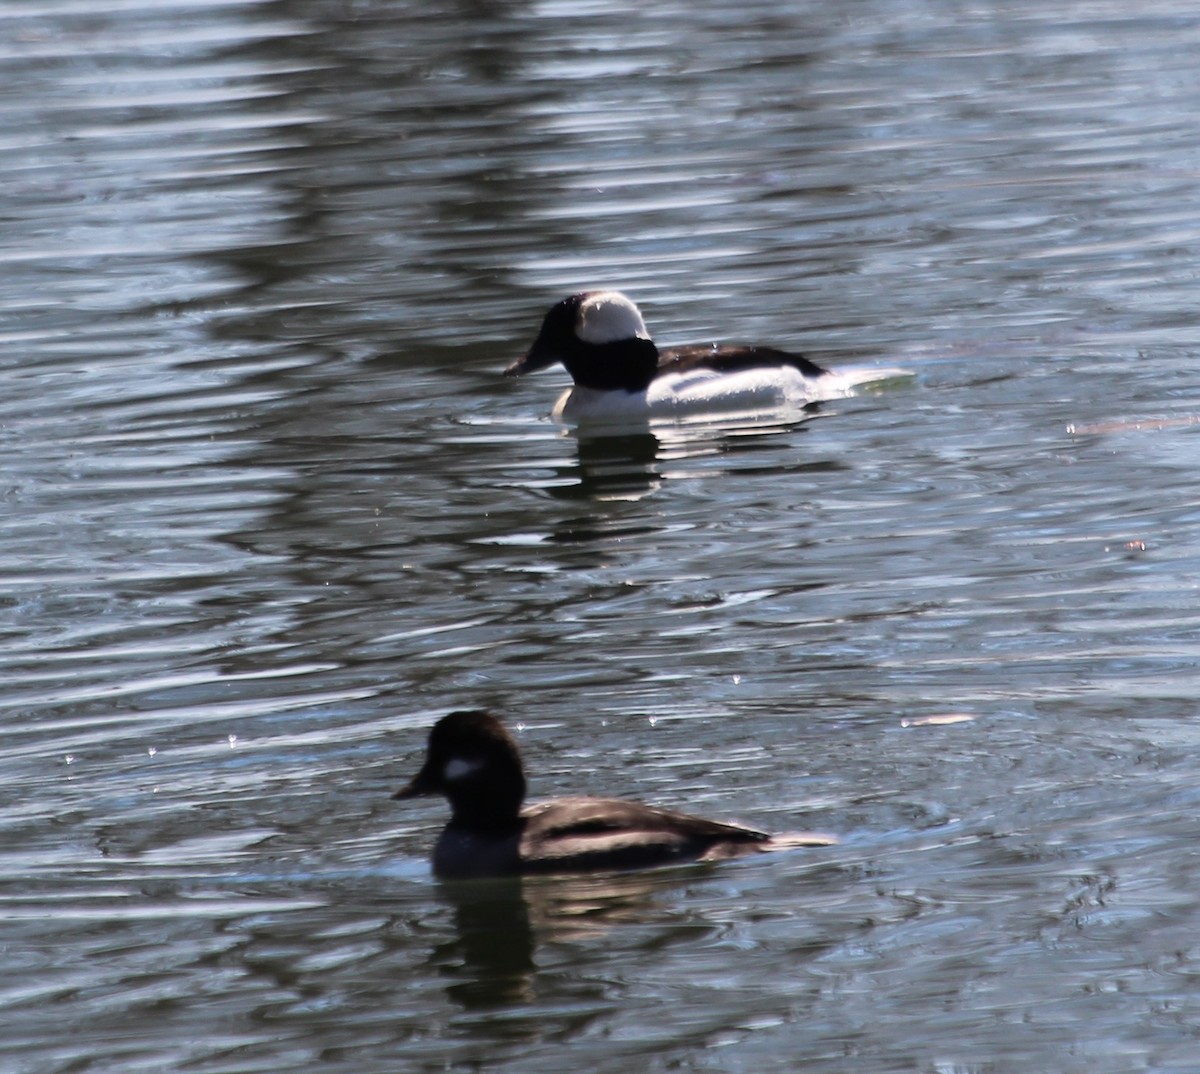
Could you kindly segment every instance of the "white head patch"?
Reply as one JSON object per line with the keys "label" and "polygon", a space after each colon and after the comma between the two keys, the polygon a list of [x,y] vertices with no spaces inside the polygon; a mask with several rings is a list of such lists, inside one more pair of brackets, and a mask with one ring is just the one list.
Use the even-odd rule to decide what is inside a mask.
{"label": "white head patch", "polygon": [[446,782],[453,782],[467,778],[483,768],[483,760],[477,757],[471,758],[465,758],[456,756],[450,758],[443,767],[443,777]]}
{"label": "white head patch", "polygon": [[591,294],[581,302],[577,313],[576,336],[583,342],[594,344],[604,344],[634,338],[650,339],[650,337],[637,306],[625,295],[617,291],[600,291]]}

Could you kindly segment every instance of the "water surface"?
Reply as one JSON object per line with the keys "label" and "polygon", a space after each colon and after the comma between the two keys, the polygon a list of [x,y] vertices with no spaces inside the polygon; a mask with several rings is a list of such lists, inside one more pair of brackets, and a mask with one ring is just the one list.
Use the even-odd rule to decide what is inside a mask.
{"label": "water surface", "polygon": [[[1193,1071],[1200,1032],[1195,841],[1200,504],[1194,478],[1200,406],[1194,373],[1200,20],[1186,3],[832,3],[703,5],[181,2],[95,5],[65,1],[0,9],[0,124],[6,213],[0,255],[3,685],[0,1066],[16,1072],[497,1070],[914,1072]],[[538,793],[612,792],[775,829],[834,831],[838,847],[649,875],[444,888],[426,860],[445,806],[388,799],[418,765],[426,727],[447,709],[483,704],[510,714]],[[589,285],[627,289],[661,341],[756,340],[799,349],[826,365],[903,365],[914,379],[825,405],[798,423],[580,438],[547,420],[564,375],[502,378],[552,301]]]}

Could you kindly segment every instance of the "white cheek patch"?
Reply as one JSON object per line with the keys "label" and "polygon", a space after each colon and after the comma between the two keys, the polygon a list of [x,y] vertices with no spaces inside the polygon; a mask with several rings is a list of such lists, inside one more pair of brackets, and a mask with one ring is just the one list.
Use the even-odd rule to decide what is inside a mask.
{"label": "white cheek patch", "polygon": [[483,766],[482,760],[478,758],[471,758],[453,757],[443,766],[443,777],[446,782],[455,782],[466,778],[478,772]]}
{"label": "white cheek patch", "polygon": [[583,343],[602,344],[635,338],[650,339],[649,335],[641,315],[635,304],[623,294],[613,291],[597,292],[585,300],[579,307],[577,318],[576,335]]}

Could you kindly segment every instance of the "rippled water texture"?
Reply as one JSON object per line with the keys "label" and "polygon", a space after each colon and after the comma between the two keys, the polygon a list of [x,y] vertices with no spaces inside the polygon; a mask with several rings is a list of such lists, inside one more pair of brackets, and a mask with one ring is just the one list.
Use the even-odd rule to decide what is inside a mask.
{"label": "rippled water texture", "polygon": [[[733,4],[33,1],[0,5],[2,597],[0,1069],[18,1074],[97,1072],[669,1071],[942,1074],[1195,1072],[1200,1051],[1200,856],[1196,853],[1200,548],[1196,301],[1200,243],[1200,19],[1193,3],[756,0]],[[388,800],[419,763],[426,727],[447,709],[486,704],[510,715],[538,793],[615,793],[779,830],[830,830],[839,846],[646,875],[445,888],[430,879],[428,857],[445,804]],[[663,428],[622,437],[578,437],[548,420],[563,373],[503,379],[553,300],[590,285],[628,290],[662,342],[758,341],[801,350],[828,366],[903,366],[914,377],[824,405],[793,424]]]}

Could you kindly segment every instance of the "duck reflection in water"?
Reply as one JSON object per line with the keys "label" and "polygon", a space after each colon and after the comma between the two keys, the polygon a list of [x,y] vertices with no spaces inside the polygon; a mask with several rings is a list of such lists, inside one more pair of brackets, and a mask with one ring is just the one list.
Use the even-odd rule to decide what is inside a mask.
{"label": "duck reflection in water", "polygon": [[564,466],[560,473],[568,482],[550,488],[551,495],[561,499],[605,500],[638,500],[658,489],[662,482],[659,464],[660,440],[652,432],[644,431],[601,437],[584,437],[577,440],[577,463],[573,466]]}
{"label": "duck reflection in water", "polygon": [[455,883],[443,885],[440,893],[454,908],[454,936],[434,948],[429,959],[440,973],[454,980],[447,988],[448,994],[466,1009],[504,1006],[529,1000],[533,995],[532,979],[536,968],[534,960],[535,941],[528,906],[523,896],[519,878],[501,878],[475,883]]}
{"label": "duck reflection in water", "polygon": [[[428,961],[447,980],[446,993],[465,1009],[485,1009],[529,1002],[536,998],[537,945],[584,942],[601,936],[619,925],[653,920],[662,912],[655,907],[655,896],[679,883],[679,873],[670,871],[541,877],[520,876],[439,882],[438,897],[453,909],[453,934],[433,948]],[[545,1027],[528,1027],[530,1035],[539,1036]],[[517,1023],[510,1027],[514,1035],[524,1035]],[[560,979],[555,987],[565,987]]]}
{"label": "duck reflection in water", "polygon": [[[657,491],[665,481],[695,474],[698,466],[717,474],[740,472],[755,465],[756,453],[777,451],[781,438],[790,435],[821,413],[819,405],[814,403],[798,418],[785,424],[758,422],[747,423],[725,422],[663,427],[639,431],[608,431],[603,435],[576,435],[576,463],[558,468],[563,481],[547,489],[554,498],[596,501],[638,500]],[[832,464],[819,462],[812,465],[822,468],[840,468]]]}

